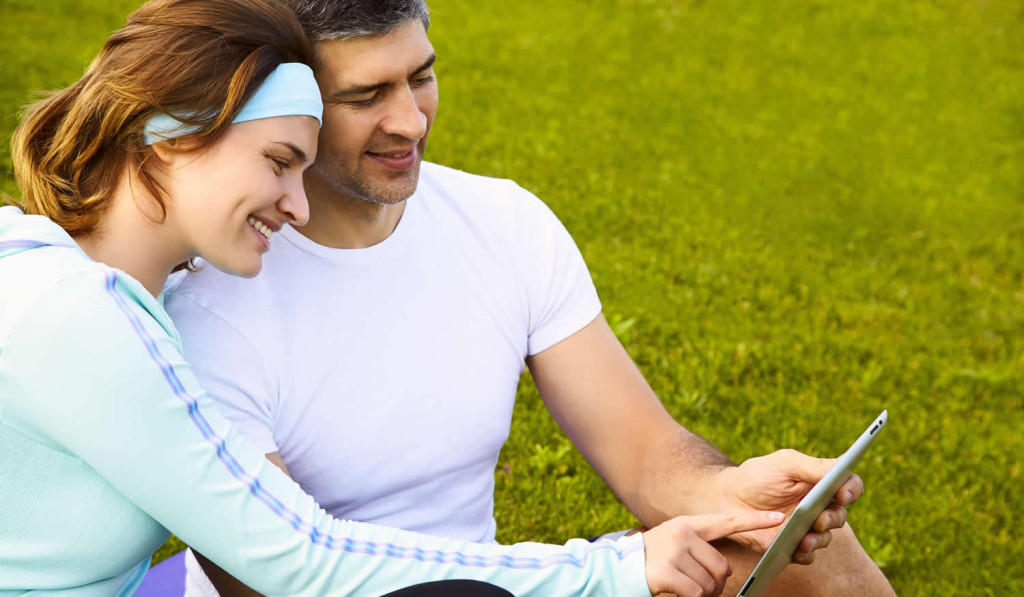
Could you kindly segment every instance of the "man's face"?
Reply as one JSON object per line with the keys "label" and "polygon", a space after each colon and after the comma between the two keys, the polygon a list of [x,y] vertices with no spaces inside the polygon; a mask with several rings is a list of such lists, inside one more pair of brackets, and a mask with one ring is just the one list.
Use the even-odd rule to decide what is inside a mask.
{"label": "man's face", "polygon": [[316,75],[325,102],[323,120],[319,141],[319,158],[305,175],[334,194],[381,204],[393,204],[407,199],[415,190],[429,131],[437,110],[438,92],[433,70],[434,52],[422,24],[415,19],[383,36],[319,42]]}

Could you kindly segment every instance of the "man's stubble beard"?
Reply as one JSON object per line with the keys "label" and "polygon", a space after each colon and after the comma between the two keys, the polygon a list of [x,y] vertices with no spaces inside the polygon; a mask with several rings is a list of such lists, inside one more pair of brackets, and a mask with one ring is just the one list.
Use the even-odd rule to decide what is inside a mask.
{"label": "man's stubble beard", "polygon": [[338,198],[363,201],[379,205],[394,205],[406,200],[414,193],[417,187],[422,159],[422,155],[407,173],[403,173],[403,179],[401,183],[383,184],[371,179],[358,171],[349,176],[329,168],[323,167],[319,161],[311,167],[315,175],[319,177],[324,185]]}

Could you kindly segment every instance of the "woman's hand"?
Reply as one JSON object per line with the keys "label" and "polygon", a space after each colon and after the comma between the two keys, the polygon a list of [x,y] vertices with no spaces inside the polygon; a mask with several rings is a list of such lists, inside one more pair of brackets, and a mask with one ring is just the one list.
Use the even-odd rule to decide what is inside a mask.
{"label": "woman's hand", "polygon": [[734,514],[713,514],[697,516],[679,516],[643,533],[646,556],[646,572],[648,584],[652,594],[673,593],[679,597],[713,597],[719,595],[724,588],[726,579],[732,572],[729,561],[708,542],[740,532],[776,527],[784,520],[784,514],[777,512],[743,512]]}

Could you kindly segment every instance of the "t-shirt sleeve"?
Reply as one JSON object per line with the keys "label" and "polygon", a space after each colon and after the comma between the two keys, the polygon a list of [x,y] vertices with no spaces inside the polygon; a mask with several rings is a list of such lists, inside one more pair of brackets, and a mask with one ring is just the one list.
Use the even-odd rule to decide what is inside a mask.
{"label": "t-shirt sleeve", "polygon": [[165,305],[181,337],[185,359],[190,365],[200,384],[218,408],[256,449],[266,453],[279,452],[273,433],[275,412],[278,402],[278,384],[273,371],[253,342],[221,317],[202,306],[186,294],[170,292],[165,297]]}
{"label": "t-shirt sleeve", "polygon": [[182,357],[179,344],[153,313],[134,300],[114,271],[105,276],[81,275],[66,279],[21,319],[4,342],[0,356],[0,414],[5,424],[46,445],[82,460],[136,506],[244,583],[263,594],[378,596],[415,583],[454,578],[482,580],[505,588],[517,595],[649,595],[644,572],[644,553],[641,535],[614,541],[573,540],[561,546],[524,543],[509,546],[470,543],[331,518],[288,477],[248,443],[213,406]]}
{"label": "t-shirt sleeve", "polygon": [[534,355],[558,343],[586,326],[601,312],[601,305],[589,271],[577,246],[568,232],[549,207],[531,193],[516,186],[517,230],[519,242],[518,272],[526,295],[528,311],[528,355]]}

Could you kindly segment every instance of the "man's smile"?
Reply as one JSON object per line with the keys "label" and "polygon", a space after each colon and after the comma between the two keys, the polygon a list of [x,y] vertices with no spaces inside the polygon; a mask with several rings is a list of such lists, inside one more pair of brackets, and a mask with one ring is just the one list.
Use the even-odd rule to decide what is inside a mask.
{"label": "man's smile", "polygon": [[370,151],[364,153],[371,158],[386,169],[398,172],[406,171],[416,163],[418,156],[417,148],[415,146],[405,149],[391,150],[378,152]]}

